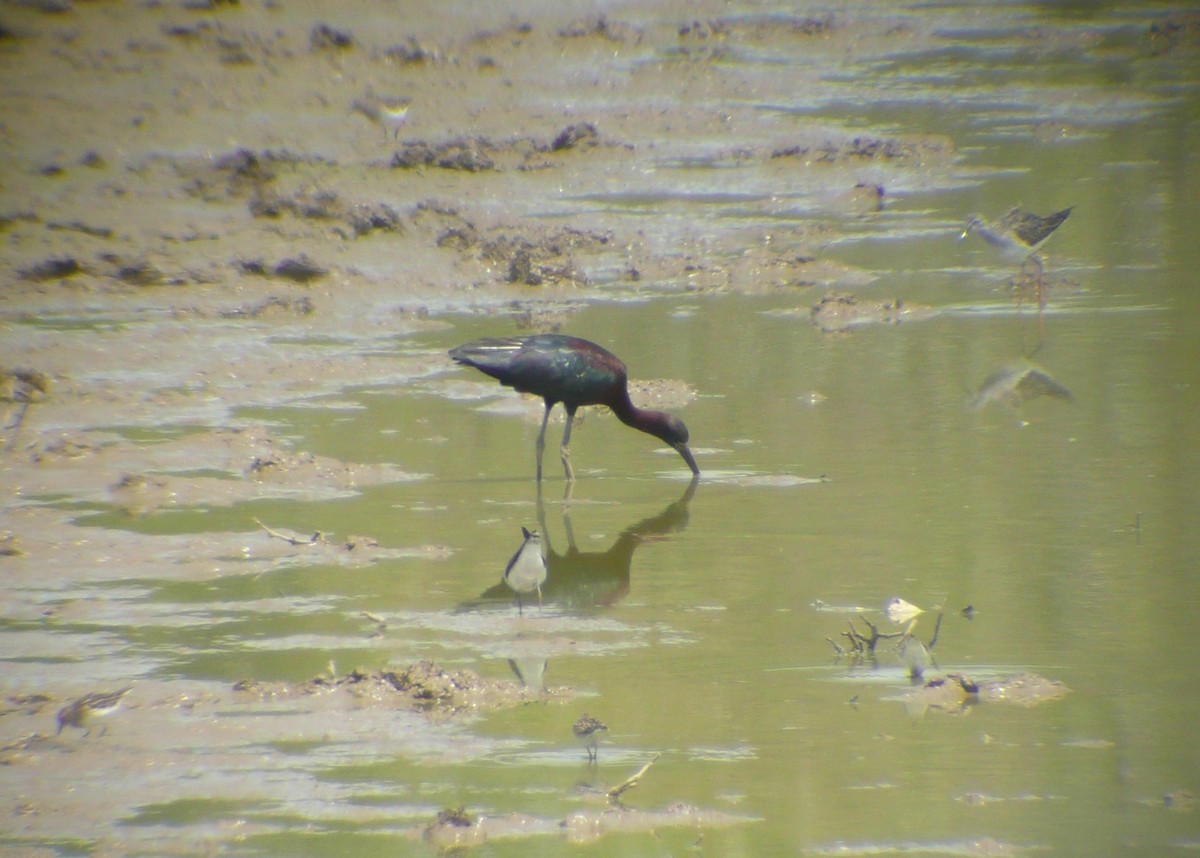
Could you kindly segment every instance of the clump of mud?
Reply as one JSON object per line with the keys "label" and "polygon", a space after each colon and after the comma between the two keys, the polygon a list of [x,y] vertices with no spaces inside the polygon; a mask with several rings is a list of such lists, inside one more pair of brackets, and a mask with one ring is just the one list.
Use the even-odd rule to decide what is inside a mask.
{"label": "clump of mud", "polygon": [[842,333],[857,327],[876,324],[895,325],[905,321],[928,319],[937,314],[933,307],[919,304],[910,304],[899,299],[879,301],[861,301],[852,295],[843,293],[831,293],[824,296],[811,308],[812,324],[825,333]]}
{"label": "clump of mud", "polygon": [[977,683],[966,675],[953,673],[929,681],[905,694],[903,698],[906,707],[916,705],[954,712],[962,711],[970,706],[982,703],[1003,703],[1024,707],[1030,707],[1062,698],[1071,690],[1061,682],[1030,673],[1015,674]]}
{"label": "clump of mud", "polygon": [[534,690],[517,681],[484,678],[468,669],[449,671],[430,661],[421,661],[401,670],[363,671],[356,669],[342,676],[319,676],[299,684],[276,682],[266,683],[248,679],[235,684],[234,691],[264,699],[292,699],[306,696],[336,694],[349,696],[359,705],[368,704],[448,715],[502,710],[531,702],[565,702],[573,697],[572,689],[565,687]]}

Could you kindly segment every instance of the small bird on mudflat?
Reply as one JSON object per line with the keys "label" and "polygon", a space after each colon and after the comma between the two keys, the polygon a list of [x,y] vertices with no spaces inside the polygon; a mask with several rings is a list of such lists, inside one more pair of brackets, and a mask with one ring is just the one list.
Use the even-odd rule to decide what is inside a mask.
{"label": "small bird on mudflat", "polygon": [[393,138],[398,138],[399,131],[407,121],[412,102],[411,98],[382,96],[370,92],[364,97],[355,100],[352,105],[353,109],[382,127],[386,139],[388,130],[391,129]]}
{"label": "small bird on mudflat", "polygon": [[1008,257],[1021,262],[1022,266],[1031,261],[1036,265],[1038,272],[1039,306],[1044,308],[1045,302],[1043,260],[1038,251],[1068,218],[1075,207],[1070,207],[1045,217],[1023,210],[1019,207],[1014,207],[995,223],[986,221],[978,214],[970,215],[960,239],[964,239],[973,232],[977,233],[993,246],[998,248]]}
{"label": "small bird on mudflat", "polygon": [[85,736],[91,733],[86,724],[94,718],[102,717],[112,713],[118,708],[123,698],[131,691],[133,686],[127,686],[115,692],[93,692],[83,696],[61,708],[57,714],[57,728],[56,735],[60,735],[65,726],[70,726],[86,729]]}
{"label": "small bird on mudflat", "polygon": [[555,404],[561,402],[566,410],[566,423],[561,448],[561,458],[568,482],[574,482],[569,446],[575,413],[581,406],[606,405],[625,424],[662,440],[681,455],[695,476],[699,476],[699,469],[688,446],[689,431],[680,419],[668,413],[638,408],[632,404],[628,393],[626,365],[617,357],[600,346],[585,339],[563,335],[543,334],[523,337],[481,339],[450,349],[449,356],[458,363],[476,368],[520,392],[533,394],[544,398],[545,411],[536,444],[537,458],[537,481],[541,481],[546,428],[550,413]]}
{"label": "small bird on mudflat", "polygon": [[519,614],[523,614],[522,594],[537,590],[539,609],[542,603],[542,592],[541,587],[547,576],[544,548],[539,533],[522,527],[524,542],[509,561],[504,571],[504,581],[516,594]]}
{"label": "small bird on mudflat", "polygon": [[598,746],[601,735],[607,733],[607,726],[595,718],[585,713],[573,725],[572,730],[577,740],[584,746],[588,753],[589,762],[596,762],[598,758]]}

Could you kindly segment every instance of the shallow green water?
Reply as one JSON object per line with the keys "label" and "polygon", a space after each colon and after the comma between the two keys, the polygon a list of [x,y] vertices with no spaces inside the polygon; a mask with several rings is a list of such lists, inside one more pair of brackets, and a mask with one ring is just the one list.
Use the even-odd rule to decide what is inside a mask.
{"label": "shallow green water", "polygon": [[[970,408],[971,392],[1038,325],[1033,314],[977,314],[828,340],[800,320],[770,315],[776,301],[718,298],[690,302],[695,311],[677,319],[671,302],[587,311],[573,325],[611,345],[633,365],[691,380],[703,395],[685,411],[705,476],[668,538],[647,538],[608,571],[628,574],[628,593],[562,606],[550,598],[544,614],[460,624],[440,635],[429,629],[398,632],[383,650],[399,661],[428,654],[503,676],[513,637],[547,638],[547,679],[596,695],[572,708],[598,713],[612,726],[599,774],[613,783],[655,751],[665,754],[636,800],[726,804],[763,821],[706,837],[718,852],[860,844],[946,843],[988,836],[1020,845],[1102,853],[1116,840],[1164,844],[1190,836],[1194,819],[1158,807],[1159,795],[1191,779],[1196,701],[1186,693],[1196,647],[1178,636],[1170,654],[1160,651],[1162,630],[1189,628],[1196,597],[1187,497],[1194,493],[1188,422],[1177,418],[1186,372],[1174,376],[1168,307],[1124,309],[1090,298],[1045,319],[1044,363],[1075,397]],[[386,564],[337,599],[343,610],[365,609],[436,628],[440,614],[490,588],[538,508],[531,479],[534,425],[482,415],[460,404],[401,397],[356,416],[349,435],[374,450],[370,429],[426,419],[441,432],[434,451],[400,444],[398,456],[420,458],[437,477],[321,511],[326,526],[369,530],[401,545],[429,539],[455,547],[454,557],[436,564]],[[827,638],[840,636],[848,616],[813,610],[813,603],[878,607],[891,595],[948,611],[935,653],[940,668],[983,677],[1032,671],[1070,686],[1067,698],[1030,709],[982,706],[961,715],[913,715],[892,698],[908,686],[895,654],[884,654],[875,670],[835,663]],[[575,435],[574,461],[582,476],[568,505],[555,500],[561,482],[549,481],[544,512],[552,548],[562,554],[568,517],[581,552],[599,554],[680,499],[686,485],[681,464],[609,419],[588,418]],[[485,721],[482,731],[530,743],[429,777],[456,802],[497,812],[545,805],[584,771],[578,751],[563,751],[569,714],[520,709]],[[744,475],[826,476],[827,482],[782,487],[737,484]],[[320,667],[323,650],[292,673],[297,679]],[[446,343],[480,333],[483,326],[463,324]],[[977,807],[964,798],[975,792],[993,800]],[[978,610],[971,622],[958,613],[968,603]],[[350,649],[338,661],[371,659]],[[575,645],[558,655],[564,633]]]}

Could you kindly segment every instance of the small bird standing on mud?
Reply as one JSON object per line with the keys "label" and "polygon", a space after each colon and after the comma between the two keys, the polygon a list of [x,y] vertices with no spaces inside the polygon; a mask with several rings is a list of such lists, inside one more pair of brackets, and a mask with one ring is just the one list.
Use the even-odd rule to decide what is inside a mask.
{"label": "small bird standing on mud", "polygon": [[547,576],[547,570],[544,551],[539,532],[522,527],[524,541],[520,547],[507,564],[504,574],[504,581],[516,594],[519,614],[523,614],[522,594],[537,590],[539,609],[542,603],[542,592],[541,587]]}
{"label": "small bird standing on mud", "polygon": [[96,692],[90,693],[68,704],[57,712],[57,735],[61,734],[64,727],[69,726],[86,729],[84,736],[91,734],[87,724],[91,719],[105,716],[115,711],[119,706],[123,698],[133,689],[131,685],[114,692]]}
{"label": "small bird standing on mud", "polygon": [[386,140],[388,130],[391,129],[393,138],[398,138],[399,131],[407,122],[412,102],[410,98],[382,96],[370,92],[364,97],[355,100],[352,105],[353,109],[374,122],[380,125],[384,132]]}

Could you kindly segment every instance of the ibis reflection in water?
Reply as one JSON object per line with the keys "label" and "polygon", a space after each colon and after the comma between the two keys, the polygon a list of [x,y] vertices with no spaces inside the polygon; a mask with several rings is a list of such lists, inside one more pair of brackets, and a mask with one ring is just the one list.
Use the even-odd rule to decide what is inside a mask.
{"label": "ibis reflection in water", "polygon": [[[607,550],[600,552],[583,552],[577,547],[569,505],[563,505],[563,524],[567,539],[567,548],[556,552],[546,526],[544,505],[540,492],[537,504],[541,546],[544,552],[546,577],[540,587],[544,603],[569,611],[594,609],[614,604],[627,596],[630,589],[630,573],[634,552],[645,540],[681,532],[686,528],[689,516],[688,508],[697,488],[698,480],[692,479],[680,497],[660,512],[636,522],[625,528]],[[459,610],[477,609],[492,604],[511,603],[512,589],[508,583],[501,581],[484,591],[478,598],[459,606]]]}
{"label": "ibis reflection in water", "polygon": [[672,414],[634,407],[628,392],[626,366],[619,358],[591,341],[566,335],[542,334],[532,336],[505,338],[486,338],[467,343],[450,350],[449,355],[457,363],[473,367],[520,392],[534,394],[544,399],[545,411],[536,444],[537,462],[537,481],[541,481],[546,428],[553,406],[561,401],[566,411],[566,423],[561,446],[561,458],[568,483],[574,482],[569,446],[575,413],[581,406],[600,405],[608,406],[624,424],[658,438],[678,452],[696,476],[699,469],[688,446],[689,432],[684,423]]}

